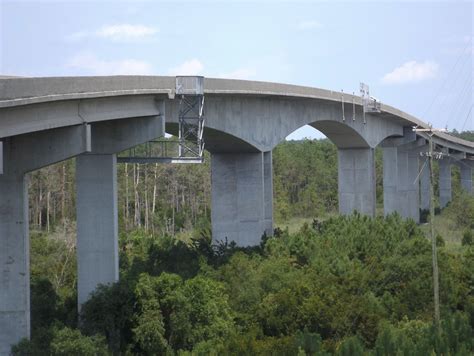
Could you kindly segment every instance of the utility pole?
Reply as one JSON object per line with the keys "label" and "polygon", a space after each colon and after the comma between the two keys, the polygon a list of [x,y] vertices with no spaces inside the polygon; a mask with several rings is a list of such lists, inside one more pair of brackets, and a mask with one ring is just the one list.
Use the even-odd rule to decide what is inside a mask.
{"label": "utility pole", "polygon": [[432,248],[432,258],[433,280],[434,310],[434,322],[437,332],[440,333],[440,311],[439,288],[439,275],[436,240],[434,229],[435,210],[434,185],[433,158],[440,159],[444,154],[441,152],[434,152],[433,139],[434,132],[446,132],[446,129],[434,129],[430,127],[429,129],[420,129],[414,126],[413,131],[418,132],[426,132],[429,138],[429,152],[421,153],[422,157],[424,155],[428,156],[430,179],[430,233]]}

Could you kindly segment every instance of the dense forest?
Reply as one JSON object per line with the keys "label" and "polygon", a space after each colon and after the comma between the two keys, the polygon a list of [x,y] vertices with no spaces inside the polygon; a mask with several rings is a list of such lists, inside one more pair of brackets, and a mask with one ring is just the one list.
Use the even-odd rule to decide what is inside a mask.
{"label": "dense forest", "polygon": [[[32,340],[21,342],[13,348],[14,355],[161,355],[324,355],[328,354],[347,355],[471,355],[474,350],[474,198],[461,193],[458,183],[454,185],[454,200],[439,216],[449,222],[450,229],[438,230],[442,326],[439,332],[433,327],[432,312],[431,246],[422,227],[396,216],[369,218],[357,214],[346,217],[337,216],[337,150],[327,139],[282,142],[273,152],[275,217],[279,227],[298,217],[306,220],[295,233],[283,228],[276,228],[274,237],[263,236],[259,247],[239,248],[232,244],[212,244],[210,229],[210,185],[209,160],[201,165],[143,165],[121,164],[119,168],[120,280],[117,284],[99,287],[78,315],[76,307],[76,263],[75,256],[74,161],[70,160],[30,174],[31,277]],[[382,204],[382,174],[381,151],[376,156],[378,203]],[[454,229],[461,232],[460,238],[451,236]]]}

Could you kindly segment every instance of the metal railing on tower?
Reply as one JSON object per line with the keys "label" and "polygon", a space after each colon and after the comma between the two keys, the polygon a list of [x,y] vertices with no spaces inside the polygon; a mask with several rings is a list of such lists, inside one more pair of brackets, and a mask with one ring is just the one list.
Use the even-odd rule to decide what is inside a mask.
{"label": "metal railing on tower", "polygon": [[159,139],[150,141],[128,150],[126,155],[121,155],[117,158],[119,162],[136,163],[202,163],[204,158],[204,149],[205,145],[203,137],[205,124],[204,109],[204,77],[200,76],[176,76],[176,82],[174,99],[179,100],[178,109],[178,135],[177,139]]}

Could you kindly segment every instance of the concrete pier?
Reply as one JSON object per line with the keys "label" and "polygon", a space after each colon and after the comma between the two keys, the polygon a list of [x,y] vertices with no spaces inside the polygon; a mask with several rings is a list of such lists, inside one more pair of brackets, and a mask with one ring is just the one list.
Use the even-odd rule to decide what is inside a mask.
{"label": "concrete pier", "polygon": [[1,268],[0,287],[0,355],[10,355],[10,346],[17,343],[22,339],[30,336],[30,308],[29,297],[30,291],[28,217],[28,194],[27,180],[23,174],[4,175],[0,175],[0,264]]}
{"label": "concrete pier", "polygon": [[10,346],[17,343],[23,338],[30,338],[30,293],[28,207],[28,179],[26,173],[63,160],[90,150],[90,127],[86,125],[78,125],[68,127],[42,131],[34,134],[21,135],[8,138],[3,141],[4,170],[0,178],[0,264],[1,268],[0,285],[0,355],[10,355]]}
{"label": "concrete pier", "polygon": [[[420,178],[420,208],[423,210],[429,210],[430,206],[430,170],[429,165],[427,162],[425,165],[426,159],[426,158],[421,160],[420,169],[424,169],[421,171]],[[424,168],[423,167],[424,164]]]}
{"label": "concrete pier", "polygon": [[116,153],[164,135],[164,120],[162,116],[150,116],[110,121],[106,121],[94,123],[91,128],[91,147],[90,154],[78,156],[76,160],[76,184],[77,196],[76,200],[77,218],[77,250],[78,272],[78,306],[82,305],[99,284],[106,284],[116,282],[119,276],[118,261],[118,233]]}
{"label": "concrete pier", "polygon": [[370,148],[352,148],[348,149],[338,149],[338,164],[339,210],[340,214],[350,214],[355,210],[365,215],[375,216],[376,193],[375,176],[375,166],[374,149]]}
{"label": "concrete pier", "polygon": [[258,245],[265,230],[265,205],[264,166],[263,153],[228,153],[222,154],[212,153],[211,158],[211,193],[212,209],[211,214],[213,237],[214,241],[234,241],[240,246],[249,246]]}
{"label": "concrete pier", "polygon": [[77,196],[76,200],[77,212],[77,250],[78,272],[78,305],[82,305],[89,297],[90,293],[100,284],[106,284],[116,282],[119,276],[118,259],[117,179],[116,170],[116,155],[112,154],[106,155],[91,155],[80,155],[76,159],[76,184]]}
{"label": "concrete pier", "polygon": [[263,153],[264,175],[264,222],[265,232],[267,236],[273,236],[273,175],[272,156],[272,152],[268,151]]}
{"label": "concrete pier", "polygon": [[383,147],[383,192],[384,214],[387,215],[399,211],[398,188],[398,156],[397,147]]}
{"label": "concrete pier", "polygon": [[439,191],[440,207],[442,208],[446,207],[448,203],[452,200],[451,176],[451,163],[449,158],[439,160]]}
{"label": "concrete pier", "polygon": [[396,211],[404,218],[410,218],[419,223],[419,210],[420,204],[419,199],[419,182],[417,179],[419,171],[419,154],[417,149],[412,149],[401,146],[399,147],[383,147],[383,154],[384,171],[383,175],[384,195],[384,214],[387,215]]}
{"label": "concrete pier", "polygon": [[467,192],[472,195],[473,194],[472,175],[472,169],[470,165],[468,163],[461,161],[460,167],[460,171],[461,187]]}

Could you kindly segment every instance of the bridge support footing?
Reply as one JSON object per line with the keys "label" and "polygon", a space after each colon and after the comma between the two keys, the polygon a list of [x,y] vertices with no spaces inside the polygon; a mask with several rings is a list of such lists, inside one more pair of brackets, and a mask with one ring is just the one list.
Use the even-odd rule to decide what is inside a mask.
{"label": "bridge support footing", "polygon": [[1,268],[0,283],[0,355],[9,355],[11,346],[17,343],[23,338],[30,338],[30,301],[29,245],[28,222],[28,188],[27,179],[24,174],[5,174],[0,176],[0,264]]}
{"label": "bridge support footing", "polygon": [[375,216],[376,191],[375,178],[375,166],[374,149],[370,148],[352,148],[348,149],[338,149],[338,176],[339,198],[339,212],[346,215],[351,214],[354,210],[366,215]]}
{"label": "bridge support footing", "polygon": [[418,150],[407,150],[400,147],[385,147],[383,150],[383,165],[384,214],[387,215],[397,211],[403,218],[410,218],[419,223],[420,213],[419,215],[420,201],[419,182],[417,178],[419,173],[419,155]]}
{"label": "bridge support footing", "polygon": [[77,250],[78,272],[78,303],[79,307],[86,301],[99,284],[106,284],[116,282],[119,276],[118,259],[118,235],[116,154],[87,154],[76,157],[77,221]]}
{"label": "bridge support footing", "polygon": [[[265,195],[269,199],[270,189],[265,190],[264,153],[212,153],[211,158],[211,195],[212,205],[211,214],[213,241],[234,241],[240,246],[249,246],[258,245],[265,230],[270,225],[270,221],[264,218],[271,219],[270,215],[265,215],[265,206],[270,206],[271,202],[265,203]],[[266,167],[267,172],[271,169],[267,162]]]}
{"label": "bridge support footing", "polygon": [[442,208],[446,207],[448,203],[452,200],[451,177],[451,163],[449,158],[447,159],[441,159],[439,162],[439,191],[440,207]]}

